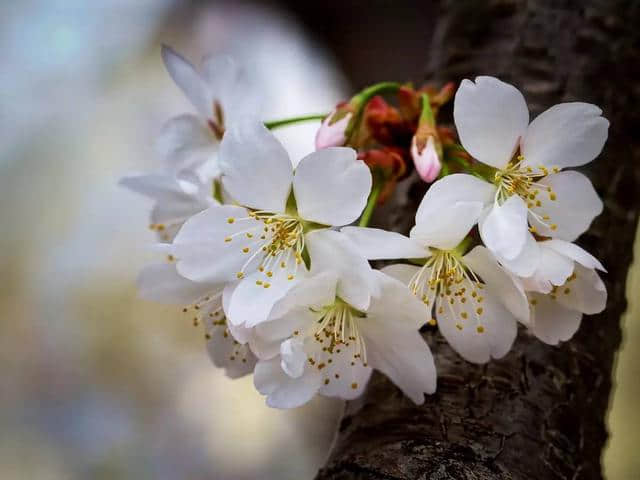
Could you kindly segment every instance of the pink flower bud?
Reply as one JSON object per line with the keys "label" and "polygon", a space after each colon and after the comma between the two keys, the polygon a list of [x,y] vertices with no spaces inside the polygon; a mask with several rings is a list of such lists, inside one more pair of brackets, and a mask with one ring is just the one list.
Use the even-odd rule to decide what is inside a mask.
{"label": "pink flower bud", "polygon": [[421,149],[418,148],[416,137],[414,136],[412,141],[411,150],[411,154],[417,171],[421,179],[426,182],[429,183],[433,182],[439,174],[441,169],[441,162],[436,148],[434,136],[429,136],[426,145]]}
{"label": "pink flower bud", "polygon": [[352,117],[352,113],[349,112],[340,119],[334,122],[332,121],[336,113],[335,111],[325,118],[317,132],[315,139],[315,145],[317,150],[329,147],[343,146],[346,140],[345,133],[346,130]]}

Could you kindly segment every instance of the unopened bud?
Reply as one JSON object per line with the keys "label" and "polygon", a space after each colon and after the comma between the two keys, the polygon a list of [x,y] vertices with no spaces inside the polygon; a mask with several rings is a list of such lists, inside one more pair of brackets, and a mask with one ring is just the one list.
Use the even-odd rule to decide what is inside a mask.
{"label": "unopened bud", "polygon": [[419,142],[415,135],[412,141],[411,150],[411,154],[416,170],[423,181],[430,183],[434,181],[438,176],[442,167],[437,146],[437,140],[435,136],[428,136],[426,143]]}
{"label": "unopened bud", "polygon": [[346,131],[353,116],[351,112],[348,112],[336,120],[337,112],[339,111],[335,110],[324,119],[316,134],[315,141],[316,150],[318,150],[330,147],[343,146],[346,140]]}

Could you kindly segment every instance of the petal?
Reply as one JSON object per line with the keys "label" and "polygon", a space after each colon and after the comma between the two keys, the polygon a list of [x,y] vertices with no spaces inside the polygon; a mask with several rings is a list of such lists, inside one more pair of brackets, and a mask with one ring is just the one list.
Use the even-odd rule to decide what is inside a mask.
{"label": "petal", "polygon": [[463,258],[466,266],[472,270],[475,274],[480,276],[485,285],[487,290],[498,299],[520,320],[527,321],[529,316],[529,307],[527,298],[522,288],[497,262],[495,258],[488,249],[481,246],[477,246]]}
{"label": "petal", "polygon": [[307,355],[304,349],[304,342],[299,339],[288,339],[282,343],[280,347],[281,367],[287,375],[293,378],[298,378],[304,373],[305,365],[307,361]]}
{"label": "petal", "polygon": [[410,398],[417,404],[424,403],[424,394],[434,393],[436,388],[436,370],[431,352],[418,330],[425,320],[424,306],[410,293],[405,284],[381,272],[376,272],[381,284],[381,295],[379,299],[373,299],[366,318],[361,320],[358,324],[366,343],[368,364],[383,372]]}
{"label": "petal", "polygon": [[[409,273],[415,273],[416,267],[408,265],[392,265],[385,268],[381,271],[372,272],[380,286],[380,296],[373,299],[367,313],[369,317],[374,317],[378,319],[385,319],[392,326],[417,332],[426,321],[424,305],[410,291],[407,287],[410,280]],[[400,267],[410,267],[405,269]]]}
{"label": "petal", "polygon": [[335,300],[338,277],[334,272],[329,270],[303,279],[292,288],[284,298],[278,301],[273,310],[271,317],[277,319],[296,308],[302,308],[315,307],[320,308],[332,304]]}
{"label": "petal", "polygon": [[415,403],[421,405],[424,401],[424,395],[434,393],[436,389],[437,379],[435,364],[430,349],[420,334],[418,330],[401,329],[393,327],[394,317],[376,318],[371,317],[367,319],[367,326],[362,328],[367,347],[367,362],[374,368],[381,371]]}
{"label": "petal", "polygon": [[165,123],[156,141],[155,147],[158,154],[162,157],[167,168],[172,172],[177,173],[183,170],[194,170],[209,161],[215,162],[218,171],[216,157],[218,146],[218,142],[213,135],[209,127],[198,117],[194,115],[185,114],[171,119]]}
{"label": "petal", "polygon": [[522,153],[525,158],[523,166],[537,167],[542,166],[563,168],[581,166],[591,161],[601,152],[608,135],[609,121],[601,116],[602,110],[596,106],[588,103],[573,102],[555,105],[541,114],[531,122],[522,141]]}
{"label": "petal", "polygon": [[260,110],[260,100],[258,94],[259,88],[252,82],[248,72],[231,57],[224,55],[211,55],[203,59],[202,68],[202,75],[206,82],[213,100],[219,102],[223,108],[224,122],[228,127],[248,116],[258,117]]}
{"label": "petal", "polygon": [[542,205],[532,207],[529,219],[540,235],[557,238],[571,242],[588,229],[594,218],[602,212],[603,204],[588,178],[582,174],[574,171],[566,171],[550,175],[537,182],[551,191],[542,190],[536,198]]}
{"label": "petal", "polygon": [[533,275],[524,282],[525,288],[539,292],[546,293],[550,292],[554,285],[556,286],[563,285],[574,270],[574,262],[570,259],[562,255],[547,247],[545,242],[539,242],[540,250],[539,263]]}
{"label": "petal", "polygon": [[174,263],[159,263],[146,266],[141,272],[137,279],[138,291],[139,296],[146,300],[169,304],[186,305],[190,305],[209,293],[218,291],[222,289],[222,285],[215,285],[204,283],[197,283],[183,277],[178,274]]}
{"label": "petal", "polygon": [[371,260],[394,259],[419,258],[425,258],[431,255],[429,251],[423,246],[410,238],[398,233],[375,228],[357,227],[344,227],[339,231],[348,237],[357,247],[361,255],[365,258]]}
{"label": "petal", "polygon": [[317,392],[320,387],[321,381],[321,376],[316,369],[310,368],[306,368],[304,374],[298,378],[291,378],[281,369],[279,357],[274,359],[258,362],[254,371],[254,384],[257,390],[262,394],[267,396],[266,402],[268,406],[278,408],[292,408],[300,406],[309,401]]}
{"label": "petal", "polygon": [[465,149],[475,158],[488,165],[498,168],[504,168],[512,157],[518,145],[518,141],[525,133],[529,120],[529,114],[524,97],[516,88],[493,77],[480,76],[475,78],[475,84],[469,80],[463,80],[456,94],[454,102],[454,119],[460,140]]}
{"label": "petal", "polygon": [[479,229],[482,240],[487,247],[499,256],[508,260],[515,259],[523,249],[527,239],[527,215],[528,211],[527,206],[520,196],[516,195],[512,195],[501,206],[496,202],[485,218],[480,221]]}
{"label": "petal", "polygon": [[210,114],[211,110],[210,97],[206,86],[201,76],[195,69],[193,65],[170,47],[163,45],[161,50],[161,54],[166,68],[171,77],[201,115],[205,118]]}
{"label": "petal", "polygon": [[545,343],[551,345],[556,345],[561,341],[567,341],[575,334],[580,325],[582,317],[582,313],[576,310],[568,309],[547,295],[536,293],[531,294],[531,319],[529,328],[536,337]]}
{"label": "petal", "polygon": [[337,295],[354,307],[365,312],[369,306],[371,296],[378,293],[377,283],[372,275],[372,269],[368,262],[360,253],[357,248],[346,235],[336,231],[326,229],[314,231],[306,235],[306,244],[311,260],[311,272],[315,274],[330,271],[334,272],[338,277],[337,290]]}
{"label": "petal", "polygon": [[250,350],[248,346],[238,343],[231,334],[229,335],[227,324],[208,324],[207,329],[208,336],[207,347],[207,351],[212,362],[216,366],[220,368],[224,368],[227,376],[231,378],[239,378],[252,372],[256,364],[257,359]]}
{"label": "petal", "polygon": [[[452,244],[457,245],[476,222],[484,205],[492,204],[496,189],[494,185],[468,174],[451,174],[433,183],[425,195],[416,213],[416,227],[412,234],[417,236],[422,242],[434,247],[446,248]],[[429,227],[430,222],[438,221],[437,228]],[[434,236],[435,243],[429,243],[432,235]],[[443,212],[448,212],[444,216]]]}
{"label": "petal", "polygon": [[484,204],[479,202],[458,202],[448,207],[445,214],[440,213],[432,215],[428,221],[424,220],[414,226],[410,232],[410,236],[415,242],[426,246],[430,246],[446,250],[455,248],[461,242],[478,220],[484,208]]}
{"label": "petal", "polygon": [[238,285],[231,298],[228,315],[230,322],[236,325],[244,325],[249,328],[254,327],[260,323],[267,321],[274,306],[297,282],[299,278],[288,279],[288,272],[277,270],[273,277],[267,277],[261,272],[255,272],[245,277]]}
{"label": "petal", "polygon": [[556,239],[552,239],[547,241],[541,242],[542,245],[576,262],[589,269],[595,269],[606,272],[606,270],[599,261],[585,250],[575,244]]}
{"label": "petal", "polygon": [[465,359],[474,363],[487,363],[491,358],[499,359],[508,353],[516,337],[517,331],[517,323],[513,315],[488,291],[482,304],[483,312],[479,320],[472,315],[466,320],[462,319],[461,314],[464,310],[463,304],[456,302],[452,305],[439,297],[436,305],[437,319],[440,331],[452,347]]}
{"label": "petal", "polygon": [[576,263],[573,275],[570,278],[563,286],[557,287],[555,294],[557,301],[566,307],[587,314],[594,314],[602,312],[606,306],[607,294],[606,287],[594,269],[588,269]]}
{"label": "petal", "polygon": [[232,125],[226,132],[220,145],[219,162],[222,173],[222,182],[228,192],[238,203],[251,208],[277,213],[284,212],[286,203],[290,193],[293,174],[292,164],[286,151],[277,139],[258,120],[250,119]]}
{"label": "petal", "polygon": [[405,287],[408,286],[411,281],[415,275],[421,268],[421,267],[413,265],[403,264],[393,264],[385,267],[381,269],[381,272],[401,282]]}
{"label": "petal", "polygon": [[[242,233],[262,229],[262,223],[250,218],[244,208],[226,205],[212,207],[190,218],[183,226],[176,237],[171,248],[172,253],[178,258],[177,269],[180,275],[195,281],[219,283],[232,281],[236,280],[238,273],[245,267],[244,273],[250,273],[256,269],[259,263],[259,258],[247,263],[252,257],[252,253],[258,246],[249,242]],[[248,246],[252,248],[246,254],[243,249]]]}
{"label": "petal", "polygon": [[315,141],[316,150],[332,147],[336,147],[344,145],[345,141],[345,132],[350,122],[353,115],[351,112],[347,112],[340,120],[333,122],[335,111],[334,111],[323,120],[316,134]]}
{"label": "petal", "polygon": [[515,258],[510,260],[495,255],[501,265],[508,271],[515,275],[522,277],[528,277],[532,275],[538,267],[540,262],[540,250],[538,243],[530,232],[526,232],[526,239],[525,244],[519,255]]}
{"label": "petal", "polygon": [[357,159],[355,150],[343,147],[331,147],[314,152],[302,159],[296,168],[293,180],[293,188],[299,215],[306,220],[326,225],[339,226],[349,224],[358,218],[365,206],[371,189],[372,179],[369,169],[363,161]]}

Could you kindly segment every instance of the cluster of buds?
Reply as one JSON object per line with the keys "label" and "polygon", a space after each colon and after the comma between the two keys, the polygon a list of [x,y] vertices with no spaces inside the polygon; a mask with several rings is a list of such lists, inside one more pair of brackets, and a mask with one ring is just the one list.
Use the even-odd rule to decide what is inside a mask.
{"label": "cluster of buds", "polygon": [[[439,89],[427,85],[417,89],[408,84],[380,83],[364,90],[345,102],[341,102],[324,120],[316,136],[316,149],[337,146],[348,146],[354,148],[372,171],[377,188],[378,203],[382,203],[391,195],[397,182],[409,174],[413,165],[420,178],[429,184],[437,179],[447,161],[448,146],[456,143],[451,129],[437,124],[437,115],[442,106],[451,100],[455,91],[454,83],[449,83]],[[394,104],[385,99],[384,95],[393,96]]]}

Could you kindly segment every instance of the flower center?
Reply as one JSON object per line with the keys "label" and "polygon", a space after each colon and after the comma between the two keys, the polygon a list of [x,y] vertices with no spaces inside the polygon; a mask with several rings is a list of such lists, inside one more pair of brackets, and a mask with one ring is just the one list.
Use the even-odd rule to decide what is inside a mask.
{"label": "flower center", "polygon": [[248,255],[247,260],[237,274],[237,278],[243,278],[250,266],[258,262],[258,271],[264,273],[267,278],[263,280],[257,280],[256,284],[268,289],[271,285],[270,279],[280,272],[289,280],[294,280],[298,267],[304,261],[302,256],[305,246],[305,230],[303,221],[296,216],[288,214],[279,214],[263,211],[249,211],[248,217],[240,219],[230,218],[226,221],[230,223],[245,221],[250,221],[250,227],[225,238],[224,242],[232,242],[237,236],[246,240],[240,248],[242,253]]}
{"label": "flower center", "polygon": [[[485,288],[473,271],[466,266],[460,253],[454,250],[443,250],[431,248],[432,256],[428,258],[426,263],[413,277],[409,283],[410,292],[420,299],[430,312],[435,308],[438,316],[442,315],[448,312],[456,321],[455,325],[458,330],[463,330],[469,319],[474,320],[476,333],[485,333],[485,327],[482,323],[483,308],[480,304],[485,300],[480,291]],[[436,321],[433,317],[427,322],[431,325],[436,325]]]}
{"label": "flower center", "polygon": [[351,306],[340,299],[336,299],[336,302],[332,305],[324,307],[318,311],[311,310],[320,314],[317,324],[314,328],[313,334],[314,340],[322,345],[322,350],[328,352],[331,356],[336,350],[338,354],[340,346],[347,348],[353,346],[354,352],[354,360],[359,359],[366,365],[366,348],[364,338],[359,334],[356,318],[365,318],[366,314],[355,309]]}
{"label": "flower center", "polygon": [[[561,170],[556,167],[549,169],[544,166],[537,167],[523,166],[524,157],[520,155],[510,162],[505,169],[496,171],[493,181],[497,188],[495,200],[498,204],[502,204],[512,195],[518,195],[525,201],[530,212],[536,220],[549,229],[556,230],[558,226],[550,222],[550,216],[544,212],[540,212],[547,197],[549,201],[555,201],[558,197],[551,186],[538,182],[552,173],[557,173]],[[537,233],[535,227],[530,227],[531,233]]]}

